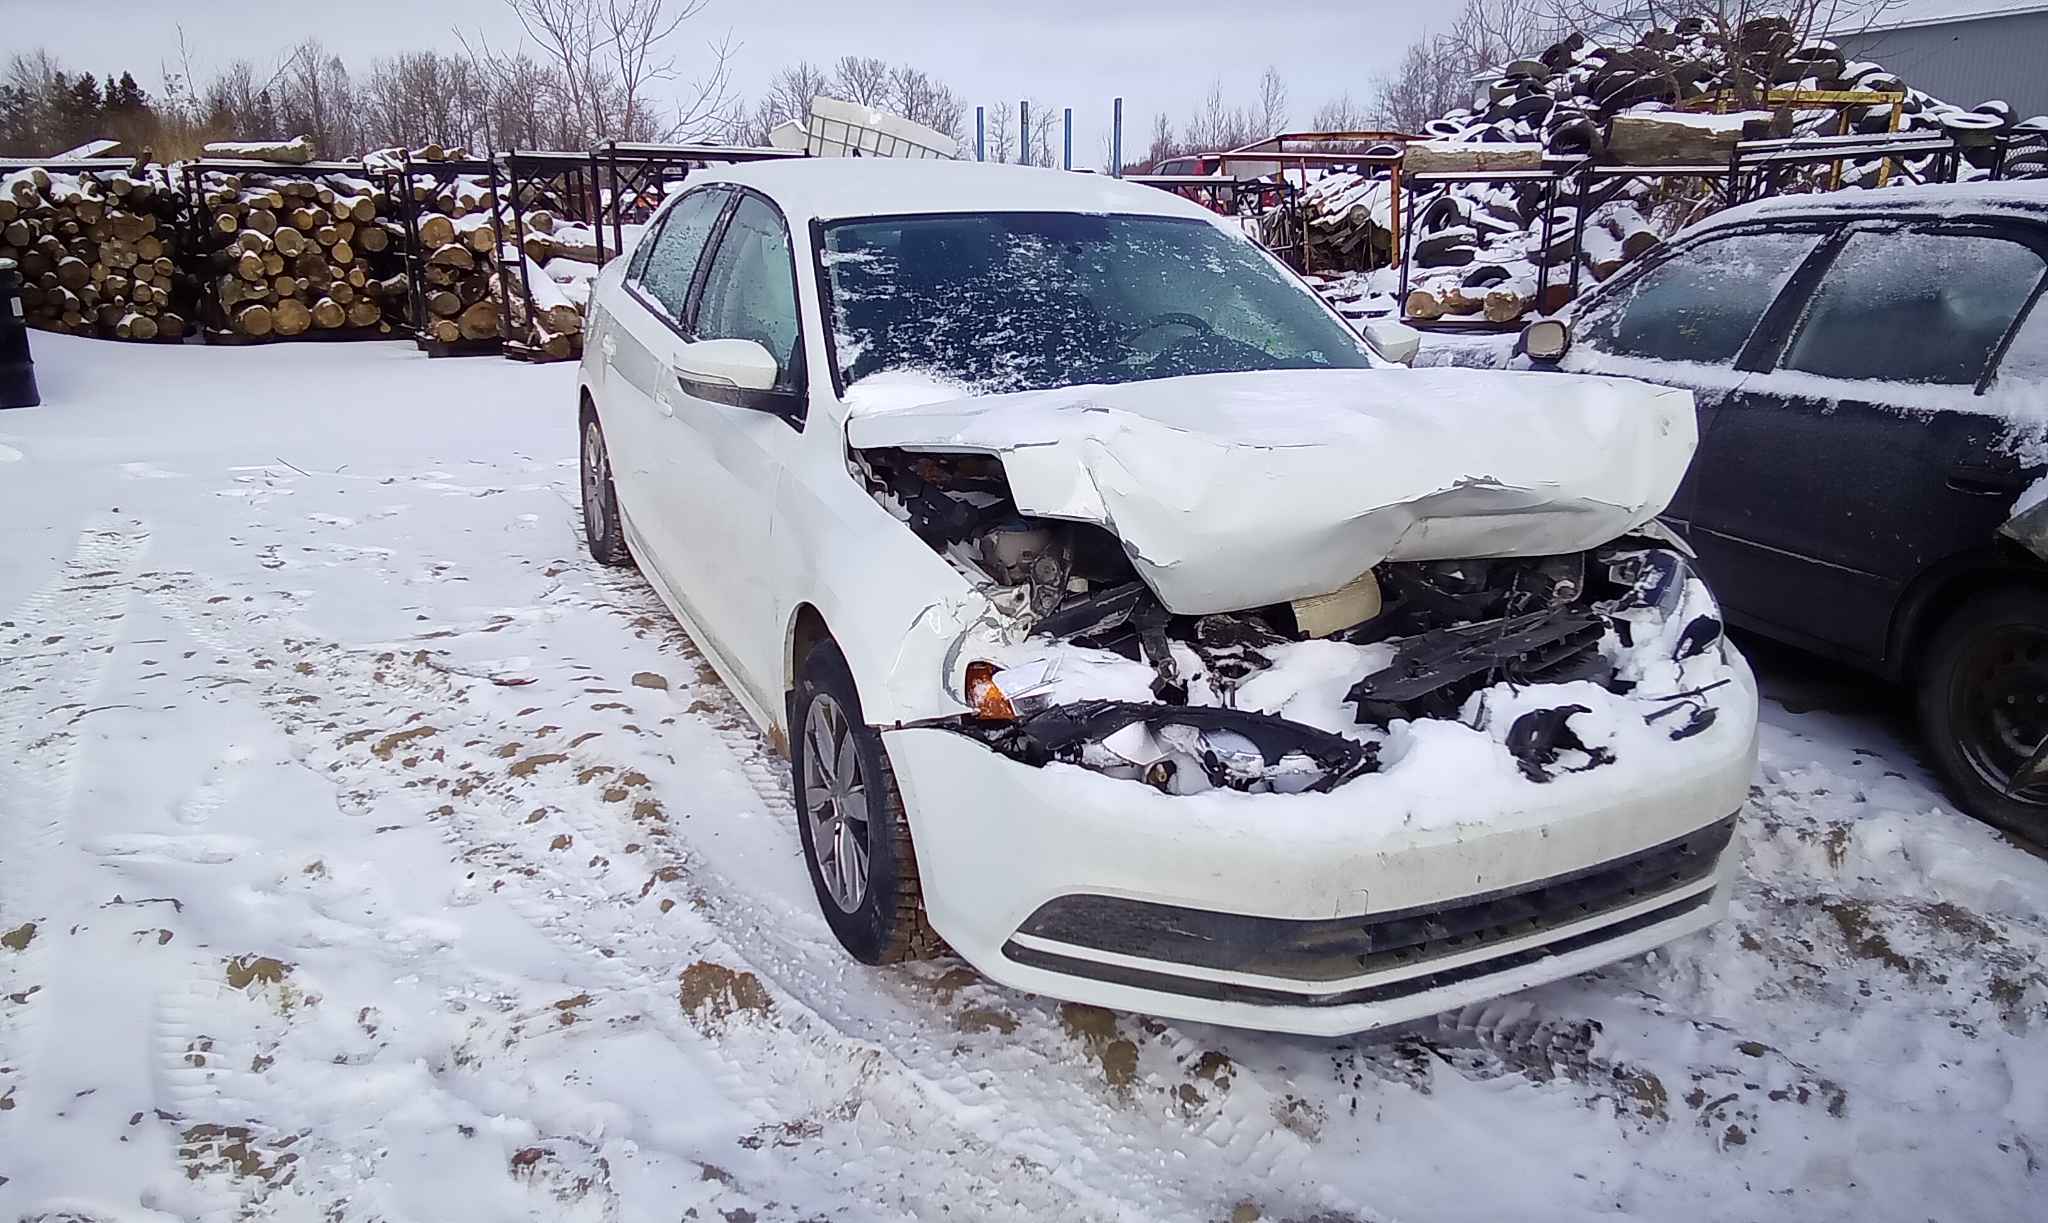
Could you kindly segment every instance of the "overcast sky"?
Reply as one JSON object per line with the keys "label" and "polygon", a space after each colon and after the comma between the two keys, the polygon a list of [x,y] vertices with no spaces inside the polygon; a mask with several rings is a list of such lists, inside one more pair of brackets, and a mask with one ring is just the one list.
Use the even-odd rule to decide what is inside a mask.
{"label": "overcast sky", "polygon": [[[1303,127],[1319,104],[1346,91],[1361,102],[1410,41],[1433,20],[1432,6],[1383,0],[1025,0],[1008,4],[899,0],[709,0],[705,11],[676,34],[672,47],[686,75],[709,62],[702,45],[729,32],[739,48],[734,64],[736,86],[751,99],[780,66],[803,57],[825,64],[843,54],[875,55],[920,66],[954,87],[971,104],[1013,104],[1020,96],[1075,110],[1075,163],[1100,165],[1114,96],[1125,98],[1125,148],[1145,146],[1154,112],[1165,110],[1179,128],[1219,76],[1232,103],[1250,104],[1260,72],[1269,63],[1280,66],[1290,83],[1290,122]],[[267,66],[304,37],[316,36],[357,70],[374,58],[420,47],[458,50],[455,29],[484,32],[495,45],[518,40],[520,29],[502,0],[317,0],[313,4],[140,0],[0,0],[0,24],[11,48],[46,47],[68,67],[100,73],[130,71],[152,94],[161,87],[161,68],[175,64],[181,23],[200,80],[239,57]]]}

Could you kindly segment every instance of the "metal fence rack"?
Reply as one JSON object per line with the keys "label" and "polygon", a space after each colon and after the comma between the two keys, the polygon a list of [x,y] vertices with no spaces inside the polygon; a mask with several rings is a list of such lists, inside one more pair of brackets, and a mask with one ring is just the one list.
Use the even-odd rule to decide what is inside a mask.
{"label": "metal fence rack", "polygon": [[[435,338],[427,328],[426,283],[427,254],[418,235],[422,203],[414,197],[418,178],[431,178],[437,187],[466,178],[486,179],[492,223],[495,228],[502,217],[499,164],[493,159],[415,160],[408,151],[401,163],[393,190],[400,206],[406,233],[405,248],[412,324],[416,346],[431,357],[497,355],[502,349],[505,287],[502,252],[494,252],[491,264],[500,297],[500,335],[474,340],[443,341]],[[503,234],[497,234],[494,243],[502,246]]]}
{"label": "metal fence rack", "polygon": [[[151,211],[177,240],[177,247],[167,252],[174,261],[172,308],[183,317],[193,321],[187,335],[198,327],[198,286],[188,274],[182,245],[189,240],[191,229],[191,198],[189,194],[173,191],[161,197],[161,203]],[[55,173],[98,176],[120,172],[137,178],[138,160],[131,157],[91,157],[87,158],[0,158],[0,175],[35,168]],[[185,337],[159,337],[154,340],[124,342],[179,343]],[[25,270],[22,275],[25,284],[28,280]]]}
{"label": "metal fence rack", "polygon": [[[1298,221],[1295,242],[1269,247],[1304,275],[1313,274],[1308,239],[1308,219],[1296,203],[1299,193],[1306,188],[1310,167],[1331,171],[1351,171],[1370,177],[1379,168],[1385,169],[1394,206],[1390,212],[1390,243],[1393,249],[1401,249],[1404,228],[1399,203],[1403,188],[1403,152],[1361,152],[1285,150],[1286,141],[1337,140],[1371,137],[1382,143],[1404,142],[1411,138],[1392,133],[1334,133],[1288,134],[1269,138],[1277,147],[1271,151],[1254,146],[1210,156],[1225,174],[1232,163],[1277,164],[1284,195],[1283,205]],[[1294,178],[1285,173],[1289,167],[1297,172]]]}
{"label": "metal fence rack", "polygon": [[196,286],[199,334],[208,345],[232,346],[303,342],[338,342],[402,338],[387,323],[369,327],[311,328],[296,336],[246,336],[226,327],[226,312],[219,295],[220,268],[210,266],[214,255],[230,246],[234,236],[218,233],[212,224],[213,212],[205,199],[204,179],[206,174],[260,175],[272,179],[315,181],[330,175],[345,175],[374,183],[381,177],[360,161],[318,161],[293,164],[241,159],[207,159],[182,163],[190,251],[187,267],[207,263]]}
{"label": "metal fence rack", "polygon": [[665,197],[668,183],[686,181],[690,171],[713,164],[734,164],[805,157],[804,151],[765,147],[706,144],[658,144],[609,141],[593,149],[589,155],[598,192],[593,227],[599,231],[600,259],[604,259],[602,231],[607,221],[611,225],[613,255],[623,251],[626,225],[644,223]]}
{"label": "metal fence rack", "polygon": [[531,275],[525,253],[528,205],[547,207],[557,218],[589,225],[595,234],[599,267],[606,261],[603,226],[597,222],[601,205],[599,165],[594,153],[565,151],[513,151],[501,155],[513,224],[509,246],[501,234],[497,252],[499,282],[506,295],[499,325],[505,356],[532,361],[551,359],[528,344],[512,318],[512,268],[516,266],[520,302],[531,319]]}
{"label": "metal fence rack", "polygon": [[[1579,175],[1584,203],[1583,172],[1587,164],[1584,159],[1548,159],[1542,168],[1457,171],[1412,172],[1395,180],[1391,213],[1395,224],[1400,225],[1397,317],[1404,323],[1415,322],[1406,310],[1411,276],[1414,226],[1400,224],[1407,204],[1405,193],[1418,193],[1440,188],[1447,194],[1452,186],[1463,184],[1536,184],[1543,190],[1541,251],[1548,252],[1555,242],[1555,215],[1564,184]],[[1444,330],[1510,330],[1520,327],[1520,320],[1498,324],[1481,316],[1447,317],[1425,321],[1429,327]],[[1538,262],[1536,302],[1542,303],[1550,287],[1551,263]],[[1579,244],[1583,234],[1582,217],[1576,219],[1572,252],[1575,294]]]}

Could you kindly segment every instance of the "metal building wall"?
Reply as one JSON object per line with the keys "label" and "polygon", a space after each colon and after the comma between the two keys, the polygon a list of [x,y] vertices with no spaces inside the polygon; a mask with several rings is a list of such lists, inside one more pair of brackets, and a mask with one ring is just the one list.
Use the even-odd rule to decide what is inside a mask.
{"label": "metal building wall", "polygon": [[2010,102],[2018,119],[2048,112],[2048,10],[1905,28],[1834,36],[1847,59],[1877,62],[1915,88],[1966,108],[1996,97]]}

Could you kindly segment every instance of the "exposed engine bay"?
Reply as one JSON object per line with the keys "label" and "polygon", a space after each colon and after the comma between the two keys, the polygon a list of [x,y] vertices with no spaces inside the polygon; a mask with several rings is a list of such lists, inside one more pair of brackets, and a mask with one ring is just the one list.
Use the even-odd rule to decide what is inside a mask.
{"label": "exposed engine bay", "polygon": [[1495,717],[1490,695],[1555,685],[1558,701],[1532,706],[1520,699],[1501,739],[1521,775],[1536,784],[1615,763],[1603,726],[1623,699],[1632,715],[1679,741],[1714,724],[1713,691],[1725,684],[1719,611],[1675,541],[1651,528],[1585,552],[1463,560],[1383,561],[1335,592],[1273,605],[1199,615],[1174,614],[1139,576],[1124,542],[1106,526],[1019,514],[997,456],[877,448],[853,452],[853,468],[873,496],[1003,610],[1005,631],[977,644],[959,697],[973,712],[948,724],[1025,764],[1068,763],[1179,795],[1221,788],[1251,793],[1325,791],[1380,768],[1402,749],[1402,725],[1433,719],[1482,727]]}

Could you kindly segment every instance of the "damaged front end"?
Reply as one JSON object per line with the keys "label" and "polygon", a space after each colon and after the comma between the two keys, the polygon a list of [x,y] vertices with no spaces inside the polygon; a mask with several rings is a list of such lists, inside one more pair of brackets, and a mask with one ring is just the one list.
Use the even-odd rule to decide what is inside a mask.
{"label": "damaged front end", "polygon": [[1000,458],[880,447],[853,452],[854,469],[876,499],[973,583],[989,610],[959,628],[947,651],[946,678],[964,714],[928,721],[972,737],[1026,765],[1069,764],[1174,794],[1323,792],[1394,765],[1415,746],[1417,723],[1457,724],[1493,737],[1521,778],[1538,783],[1615,764],[1624,715],[1666,742],[1687,739],[1715,724],[1715,695],[1727,682],[1718,611],[1676,541],[1653,522],[1608,544],[1564,554],[1461,560],[1382,560],[1334,592],[1232,611],[1178,614],[1141,577],[1132,549],[1105,525],[1023,514],[1010,494]]}

